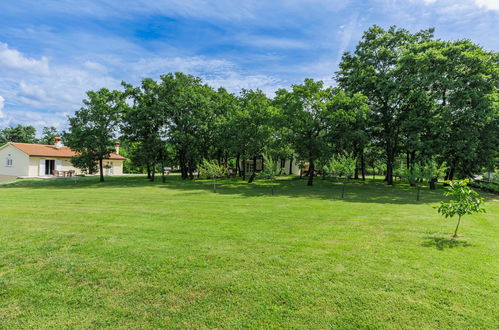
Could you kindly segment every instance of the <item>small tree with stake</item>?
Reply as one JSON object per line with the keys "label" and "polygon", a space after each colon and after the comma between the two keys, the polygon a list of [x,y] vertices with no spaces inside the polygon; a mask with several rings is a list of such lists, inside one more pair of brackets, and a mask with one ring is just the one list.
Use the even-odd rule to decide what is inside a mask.
{"label": "small tree with stake", "polygon": [[440,202],[440,206],[435,206],[438,208],[438,212],[446,218],[453,217],[454,215],[458,215],[458,220],[453,237],[457,237],[457,232],[463,215],[484,212],[486,210],[480,206],[484,203],[484,199],[477,197],[479,194],[468,186],[469,180],[463,180],[461,181],[449,181],[448,191],[444,194],[447,196],[454,197],[448,202]]}
{"label": "small tree with stake", "polygon": [[420,199],[420,193],[422,183],[427,183],[430,185],[430,189],[434,189],[435,185],[435,180],[446,171],[445,162],[439,166],[435,161],[431,160],[428,161],[414,164],[411,168],[407,168],[403,173],[408,182],[412,185],[415,185],[417,190],[416,199],[418,202]]}
{"label": "small tree with stake", "polygon": [[344,198],[345,186],[348,180],[354,175],[355,171],[355,165],[356,163],[355,158],[350,155],[342,155],[335,157],[330,160],[326,167],[327,168],[326,172],[337,177],[342,177],[343,179],[342,191],[341,198]]}
{"label": "small tree with stake", "polygon": [[263,169],[258,175],[260,177],[266,179],[271,179],[272,181],[272,195],[274,195],[274,192],[275,180],[278,175],[280,175],[281,169],[278,169],[277,162],[270,155],[264,154],[264,162],[266,165]]}
{"label": "small tree with stake", "polygon": [[227,170],[224,166],[220,165],[215,161],[213,161],[203,160],[203,162],[199,167],[199,171],[204,175],[209,178],[213,179],[213,191],[216,192],[216,178],[219,178],[224,176],[227,174]]}

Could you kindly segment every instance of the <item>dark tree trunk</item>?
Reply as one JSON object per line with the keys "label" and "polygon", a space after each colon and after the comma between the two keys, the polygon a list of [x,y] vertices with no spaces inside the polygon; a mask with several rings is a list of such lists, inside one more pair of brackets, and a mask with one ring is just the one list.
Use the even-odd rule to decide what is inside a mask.
{"label": "dark tree trunk", "polygon": [[311,158],[308,173],[308,177],[307,186],[313,186],[313,181],[315,169],[314,159],[313,161]]}
{"label": "dark tree trunk", "polygon": [[438,180],[438,178],[436,177],[434,177],[430,179],[429,183],[429,187],[431,190],[435,190],[436,188],[436,183]]}
{"label": "dark tree trunk", "polygon": [[236,171],[235,175],[236,177],[241,175],[240,164],[240,153],[238,153],[236,159]]}
{"label": "dark tree trunk", "polygon": [[361,155],[361,169],[362,181],[365,181],[366,171],[366,167],[364,154],[364,150],[362,150]]}
{"label": "dark tree trunk", "polygon": [[255,157],[257,156],[253,157],[253,170],[252,175],[251,175],[249,180],[248,183],[252,183],[254,180],[256,176],[256,169],[257,157]]}
{"label": "dark tree trunk", "polygon": [[156,164],[153,164],[152,166],[151,177],[150,181],[154,182],[155,180]]}
{"label": "dark tree trunk", "polygon": [[147,179],[151,179],[151,169],[149,164],[147,164]]}
{"label": "dark tree trunk", "polygon": [[393,185],[393,170],[394,160],[392,155],[390,151],[390,153],[391,154],[387,155],[387,161],[386,168],[387,166],[386,175],[386,181],[388,185]]}
{"label": "dark tree trunk", "polygon": [[189,174],[189,179],[192,180],[194,179],[193,171],[193,167],[194,167],[192,163],[192,160],[189,164],[188,168]]}
{"label": "dark tree trunk", "polygon": [[445,179],[446,180],[453,180],[454,176],[455,169],[453,165],[452,168],[451,166],[447,172]]}
{"label": "dark tree trunk", "polygon": [[357,180],[359,179],[359,160],[357,155],[355,158],[355,166],[354,175],[354,179]]}
{"label": "dark tree trunk", "polygon": [[290,160],[289,171],[289,175],[293,174],[292,171],[293,157],[291,157]]}
{"label": "dark tree trunk", "polygon": [[99,159],[100,176],[100,182],[104,182],[105,181],[104,178],[103,163],[103,159]]}

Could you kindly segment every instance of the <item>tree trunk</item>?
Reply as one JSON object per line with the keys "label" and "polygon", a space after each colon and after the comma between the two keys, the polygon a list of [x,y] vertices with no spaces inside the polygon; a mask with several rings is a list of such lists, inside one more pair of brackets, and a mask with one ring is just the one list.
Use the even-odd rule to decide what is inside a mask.
{"label": "tree trunk", "polygon": [[103,163],[103,159],[99,159],[100,176],[100,182],[104,182],[105,181],[104,178]]}
{"label": "tree trunk", "polygon": [[236,159],[236,171],[235,176],[237,177],[238,175],[241,176],[240,163],[240,153],[238,153]]}
{"label": "tree trunk", "polygon": [[359,179],[359,161],[357,155],[355,158],[355,166],[354,175],[354,179],[357,180]]}
{"label": "tree trunk", "polygon": [[289,175],[293,174],[292,171],[293,157],[291,157],[290,160],[289,171]]}
{"label": "tree trunk", "polygon": [[361,169],[362,181],[365,181],[366,171],[366,167],[364,154],[364,150],[362,150],[361,155]]}
{"label": "tree trunk", "polygon": [[307,186],[313,186],[313,181],[315,169],[314,159],[310,159],[309,163],[309,167],[308,176]]}
{"label": "tree trunk", "polygon": [[149,164],[147,164],[147,179],[151,179],[151,169]]}
{"label": "tree trunk", "polygon": [[194,179],[193,171],[193,167],[192,163],[189,163],[188,169],[189,173],[189,179],[192,180]]}
{"label": "tree trunk", "polygon": [[387,185],[393,185],[393,172],[394,160],[394,156],[391,150],[390,149],[387,153],[387,162],[386,166],[387,168],[386,173],[386,177]]}
{"label": "tree trunk", "polygon": [[151,179],[150,179],[153,183],[155,180],[156,164],[153,164],[152,168]]}
{"label": "tree trunk", "polygon": [[257,156],[253,157],[253,170],[252,175],[251,175],[249,180],[248,183],[252,183],[254,180],[256,176],[256,165],[257,157],[255,157]]}
{"label": "tree trunk", "polygon": [[459,216],[456,228],[455,227],[455,231],[453,237],[457,237],[458,236],[457,233],[460,223],[461,219],[461,215],[459,215]]}

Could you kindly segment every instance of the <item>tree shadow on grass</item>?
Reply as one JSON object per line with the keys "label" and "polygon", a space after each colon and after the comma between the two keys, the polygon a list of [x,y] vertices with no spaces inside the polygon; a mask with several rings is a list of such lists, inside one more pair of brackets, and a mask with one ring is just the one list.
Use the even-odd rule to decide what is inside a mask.
{"label": "tree shadow on grass", "polygon": [[[177,174],[166,177],[166,183],[162,184],[160,176],[154,182],[150,182],[143,176],[136,176],[106,177],[106,182],[100,183],[97,177],[90,177],[66,179],[38,180],[21,180],[0,185],[0,189],[18,188],[43,189],[111,189],[115,188],[134,189],[140,188],[153,189],[157,188],[162,189],[177,190],[179,195],[191,195],[195,193],[212,193],[219,196],[236,195],[247,197],[269,197],[306,198],[326,200],[339,200],[347,202],[360,203],[414,204],[421,204],[436,203],[442,199],[442,190],[432,191],[425,189],[421,189],[421,200],[416,202],[416,192],[414,188],[403,184],[398,184],[394,187],[387,186],[382,180],[369,180],[363,181],[350,180],[345,186],[345,197],[341,199],[341,192],[343,188],[341,181],[316,179],[313,187],[306,186],[306,180],[300,180],[294,177],[282,177],[275,181],[265,180],[260,179],[251,184],[239,179],[218,179],[216,193],[213,192],[213,180],[200,179],[196,180],[182,180]],[[272,185],[274,189],[274,197],[272,193]]]}
{"label": "tree shadow on grass", "polygon": [[453,248],[458,247],[469,247],[473,245],[466,241],[455,238],[450,237],[451,234],[447,234],[450,236],[439,237],[439,236],[425,236],[426,241],[421,244],[422,246],[427,247],[432,247],[437,249],[441,251],[445,249]]}

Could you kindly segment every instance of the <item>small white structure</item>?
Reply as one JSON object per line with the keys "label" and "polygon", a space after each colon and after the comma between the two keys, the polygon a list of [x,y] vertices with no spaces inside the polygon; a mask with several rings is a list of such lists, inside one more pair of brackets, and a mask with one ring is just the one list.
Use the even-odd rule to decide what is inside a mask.
{"label": "small white structure", "polygon": [[[70,158],[78,154],[68,147],[62,145],[60,138],[55,138],[54,145],[47,145],[10,142],[0,147],[0,175],[4,175],[20,177],[49,177],[59,172],[64,173],[71,172],[75,174],[81,174],[81,170],[73,166]],[[117,145],[117,153],[111,153],[109,159],[104,160],[105,174],[123,174],[123,163],[126,158],[119,155],[119,145]]]}

